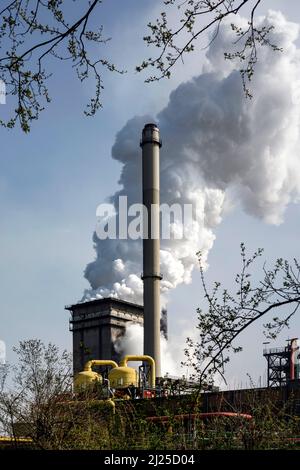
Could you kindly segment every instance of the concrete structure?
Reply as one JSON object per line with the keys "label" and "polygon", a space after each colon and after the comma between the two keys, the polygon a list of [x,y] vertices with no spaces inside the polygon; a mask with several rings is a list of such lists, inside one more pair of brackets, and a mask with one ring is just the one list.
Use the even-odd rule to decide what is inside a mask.
{"label": "concrete structure", "polygon": [[[73,333],[73,363],[74,373],[82,371],[86,362],[92,359],[100,359],[119,361],[120,357],[115,348],[115,341],[125,333],[126,323],[133,322],[144,324],[144,355],[151,356],[155,361],[156,377],[161,377],[160,338],[160,282],[162,278],[160,272],[160,213],[159,208],[160,200],[159,153],[161,145],[159,130],[155,124],[146,124],[143,130],[141,142],[142,152],[143,205],[147,208],[147,220],[143,228],[147,227],[147,235],[143,240],[143,273],[142,277],[144,284],[144,307],[128,302],[112,298],[101,299],[72,305],[65,308],[71,312],[70,329]],[[162,330],[167,338],[166,311],[162,319]]]}
{"label": "concrete structure", "polygon": [[91,359],[110,359],[119,362],[121,358],[115,349],[114,344],[117,339],[124,334],[127,322],[134,322],[143,325],[143,307],[139,305],[113,298],[105,298],[72,305],[65,308],[71,312],[70,325],[70,329],[73,334],[73,365],[74,373],[82,371],[86,362]]}
{"label": "concrete structure", "polygon": [[160,214],[159,210],[160,200],[159,154],[161,145],[159,130],[155,124],[146,124],[143,130],[141,142],[142,152],[142,172],[143,194],[143,204],[147,210],[147,223],[145,228],[147,228],[148,236],[143,238],[143,268],[144,294],[144,354],[154,358],[156,366],[156,377],[161,377],[160,340],[160,282],[161,278],[160,269]]}

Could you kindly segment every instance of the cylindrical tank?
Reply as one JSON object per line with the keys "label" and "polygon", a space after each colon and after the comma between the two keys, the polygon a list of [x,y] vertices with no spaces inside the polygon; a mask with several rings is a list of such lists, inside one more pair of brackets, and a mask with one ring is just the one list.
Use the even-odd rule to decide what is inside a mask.
{"label": "cylindrical tank", "polygon": [[75,392],[79,392],[91,387],[97,383],[101,384],[102,382],[102,376],[99,374],[95,372],[90,370],[91,371],[84,371],[80,372],[75,376],[74,381],[74,388]]}
{"label": "cylindrical tank", "polygon": [[147,355],[127,355],[120,361],[120,365],[119,369],[122,368],[127,368],[127,363],[130,361],[142,361],[148,363],[150,368],[150,384],[149,382],[150,387],[155,388],[155,376],[156,378],[155,369],[155,362],[153,358]]}
{"label": "cylindrical tank", "polygon": [[92,371],[92,367],[97,366],[109,366],[115,368],[117,367],[117,362],[110,360],[91,360],[86,363],[84,367],[84,371],[80,372],[75,376],[74,381],[74,391],[77,392],[81,391],[98,383],[102,384],[102,376],[98,373]]}
{"label": "cylindrical tank", "polygon": [[137,372],[134,368],[126,367],[118,367],[111,370],[108,375],[108,378],[110,382],[110,386],[115,389],[126,388],[130,386],[134,386],[137,387],[138,385],[138,376]]}

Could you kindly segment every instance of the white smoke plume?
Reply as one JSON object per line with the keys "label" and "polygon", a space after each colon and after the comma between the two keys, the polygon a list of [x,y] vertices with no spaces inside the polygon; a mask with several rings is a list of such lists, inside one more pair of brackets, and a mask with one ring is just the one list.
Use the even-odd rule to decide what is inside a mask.
{"label": "white smoke plume", "polygon": [[[180,338],[170,337],[168,342],[161,333],[161,368],[162,376],[168,374],[172,376],[181,376],[186,374],[186,370],[181,367],[181,362],[185,360],[184,352],[178,346],[178,344],[184,344],[186,337],[191,336],[191,332],[183,331],[181,334]],[[131,322],[127,326],[124,336],[118,339],[114,345],[117,352],[123,356],[127,354],[136,355],[143,355],[143,327],[139,324]],[[138,363],[130,363],[131,368],[140,364]]]}
{"label": "white smoke plume", "polygon": [[[250,85],[254,98],[250,100],[245,98],[242,88],[238,64],[224,61],[223,52],[231,49],[234,37],[229,24],[221,26],[217,39],[210,46],[202,73],[188,82],[182,84],[170,94],[169,103],[154,120],[159,126],[163,142],[161,153],[161,203],[191,203],[197,207],[197,219],[190,228],[192,236],[187,240],[163,240],[161,247],[161,271],[163,275],[161,290],[164,300],[167,292],[181,283],[189,283],[193,269],[197,263],[196,252],[202,250],[204,262],[215,240],[214,229],[221,222],[226,198],[234,196],[234,203],[240,203],[245,211],[269,223],[278,224],[282,222],[285,209],[289,203],[299,201],[300,189],[299,129],[300,95],[300,53],[295,44],[299,31],[299,26],[289,21],[279,12],[270,11],[267,16],[258,20],[261,25],[274,25],[272,41],[279,47],[283,48],[284,52],[273,52],[269,47],[259,47],[259,59],[254,77]],[[141,241],[123,240],[99,240],[94,233],[96,260],[86,266],[85,275],[92,287],[84,293],[83,300],[111,296],[142,304],[143,285],[140,276],[142,269]],[[144,116],[131,118],[117,135],[111,156],[123,164],[120,179],[121,190],[110,198],[115,204],[119,195],[128,195],[128,204],[141,202],[141,152],[138,145],[144,123],[153,121],[153,117]],[[244,26],[247,20],[236,18]],[[173,225],[174,230],[178,229],[176,220]]]}

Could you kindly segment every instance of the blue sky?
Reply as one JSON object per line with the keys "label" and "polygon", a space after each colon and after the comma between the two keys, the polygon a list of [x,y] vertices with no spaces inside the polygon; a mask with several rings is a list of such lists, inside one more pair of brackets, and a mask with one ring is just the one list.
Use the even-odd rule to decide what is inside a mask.
{"label": "blue sky", "polygon": [[[83,275],[84,268],[94,257],[92,235],[95,225],[96,206],[117,189],[120,167],[110,156],[116,133],[135,114],[155,114],[167,103],[169,93],[180,83],[201,72],[204,54],[200,52],[188,58],[184,65],[179,65],[172,80],[148,85],[143,82],[143,76],[135,74],[134,67],[147,53],[142,41],[148,19],[158,13],[161,2],[157,0],[115,0],[103,2],[100,21],[104,23],[104,31],[114,39],[102,49],[104,55],[111,56],[117,65],[128,69],[128,73],[122,76],[106,73],[104,77],[103,107],[94,118],[83,117],[83,109],[91,88],[91,83],[81,85],[66,64],[55,63],[49,89],[54,100],[33,126],[29,135],[25,135],[17,128],[9,131],[0,127],[0,261],[0,337],[6,344],[8,361],[13,360],[12,348],[19,340],[35,337],[58,344],[62,348],[71,349],[71,334],[68,330],[68,315],[63,306],[78,301],[88,284]],[[244,240],[251,251],[261,245],[265,250],[265,258],[272,261],[278,256],[289,258],[298,257],[299,223],[299,205],[291,205],[286,212],[284,222],[279,226],[268,225],[246,214],[238,208],[230,213],[216,230],[216,240],[208,259],[210,266],[206,276],[210,282],[215,279],[226,280],[239,268],[239,243]],[[228,372],[231,378],[245,383],[249,371],[255,380],[264,374],[265,364],[261,354],[263,337],[257,325],[244,335],[245,353],[234,358]],[[195,311],[200,302],[199,285],[199,274],[194,272],[192,284],[186,286],[182,285],[172,292],[169,305],[169,328],[176,334],[185,318],[190,323],[197,320]],[[262,14],[270,7],[281,10],[294,22],[300,23],[300,8],[294,0],[281,1],[264,0],[262,4]],[[290,335],[300,335],[300,320],[294,319],[290,332],[283,334],[278,344]],[[0,114],[5,113],[4,106],[0,106]]]}

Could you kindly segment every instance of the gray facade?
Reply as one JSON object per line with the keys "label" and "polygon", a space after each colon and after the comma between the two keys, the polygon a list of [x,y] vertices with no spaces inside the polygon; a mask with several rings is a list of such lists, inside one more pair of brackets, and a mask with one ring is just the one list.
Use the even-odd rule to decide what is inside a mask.
{"label": "gray facade", "polygon": [[133,322],[143,325],[143,307],[139,305],[113,298],[104,298],[64,307],[71,312],[70,325],[70,329],[73,335],[73,367],[74,373],[82,371],[85,363],[91,359],[111,359],[117,362],[121,359],[114,346],[115,341],[123,335],[126,327],[126,323]]}

